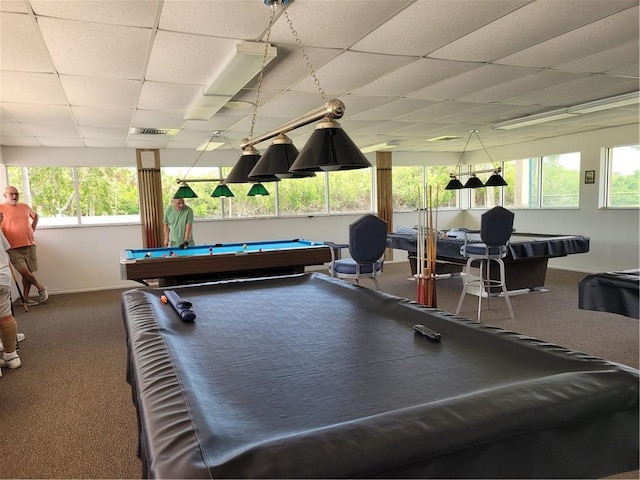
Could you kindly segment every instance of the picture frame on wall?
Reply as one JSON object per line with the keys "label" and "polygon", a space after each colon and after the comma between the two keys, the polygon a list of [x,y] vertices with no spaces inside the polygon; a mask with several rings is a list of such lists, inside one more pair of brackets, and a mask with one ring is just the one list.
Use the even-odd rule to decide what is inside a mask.
{"label": "picture frame on wall", "polygon": [[585,172],[584,183],[587,184],[594,184],[595,182],[595,170],[586,170]]}

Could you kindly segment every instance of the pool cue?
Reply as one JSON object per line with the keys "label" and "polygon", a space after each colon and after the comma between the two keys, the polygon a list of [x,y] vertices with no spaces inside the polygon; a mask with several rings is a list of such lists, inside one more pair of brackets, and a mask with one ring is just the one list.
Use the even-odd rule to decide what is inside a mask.
{"label": "pool cue", "polygon": [[25,298],[24,300],[23,294],[19,286],[12,264],[9,261],[9,265],[14,282],[19,294],[20,298],[22,302],[22,305],[25,310],[25,312],[28,312],[28,305],[26,305]]}

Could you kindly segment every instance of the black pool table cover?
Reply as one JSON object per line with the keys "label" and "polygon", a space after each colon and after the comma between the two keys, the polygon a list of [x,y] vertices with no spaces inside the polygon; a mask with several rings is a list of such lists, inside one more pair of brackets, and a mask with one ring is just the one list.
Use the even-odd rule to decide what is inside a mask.
{"label": "black pool table cover", "polygon": [[640,319],[640,269],[631,269],[627,270],[604,272],[588,275],[579,282],[579,308],[589,310],[608,312],[622,315],[633,318]]}
{"label": "black pool table cover", "polygon": [[[353,478],[357,477],[488,478],[595,478],[638,469],[638,370],[482,324],[317,273],[281,277],[230,281],[175,288],[181,297],[191,302],[197,317],[194,323],[183,323],[171,307],[161,302],[162,289],[140,288],[122,293],[122,308],[128,344],[128,377],[138,415],[140,451],[144,478]],[[422,324],[443,334],[439,343],[414,333],[414,324]]]}

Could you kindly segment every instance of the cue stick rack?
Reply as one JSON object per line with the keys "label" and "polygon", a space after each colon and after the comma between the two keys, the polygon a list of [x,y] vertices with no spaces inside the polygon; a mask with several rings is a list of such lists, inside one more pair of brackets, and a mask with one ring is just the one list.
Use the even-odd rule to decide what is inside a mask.
{"label": "cue stick rack", "polygon": [[417,257],[416,290],[416,299],[417,303],[427,306],[437,308],[436,278],[437,237],[438,239],[437,220],[438,191],[436,188],[435,201],[435,220],[434,217],[434,200],[431,186],[425,189],[423,194],[419,191],[417,232]]}

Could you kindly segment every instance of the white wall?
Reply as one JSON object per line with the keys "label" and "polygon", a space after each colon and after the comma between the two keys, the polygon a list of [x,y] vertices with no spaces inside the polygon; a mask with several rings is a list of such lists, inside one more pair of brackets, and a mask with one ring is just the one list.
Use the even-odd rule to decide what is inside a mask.
{"label": "white wall", "polygon": [[[581,186],[581,204],[579,209],[565,210],[516,210],[515,228],[522,232],[588,235],[591,239],[591,253],[550,260],[549,266],[587,272],[634,268],[640,266],[639,249],[640,218],[638,210],[607,210],[598,208],[598,182],[601,176],[601,150],[606,146],[640,143],[637,125],[608,129],[577,135],[491,149],[491,157],[497,161],[581,150],[582,170],[596,170],[596,184]],[[142,235],[140,225],[119,225],[115,226],[87,226],[67,228],[40,228],[36,233],[40,265],[39,278],[53,293],[140,286],[134,282],[120,280],[119,265],[120,251],[129,248],[142,248]],[[348,226],[359,215],[339,215],[273,219],[236,219],[220,221],[197,221],[194,230],[197,243],[222,243],[297,238],[346,242]],[[135,151],[121,149],[74,149],[2,147],[0,158],[6,165],[135,165]],[[477,229],[481,210],[439,211],[438,228],[443,229],[464,226]],[[449,165],[453,156],[405,154],[393,153],[394,165],[415,165],[421,157],[426,164],[437,164],[444,157]],[[193,152],[161,151],[163,166],[193,163]],[[394,228],[400,225],[413,226],[416,222],[415,213],[396,213],[393,220]],[[406,252],[394,251],[394,260],[406,261]],[[484,153],[477,155],[478,163],[486,160]]]}

